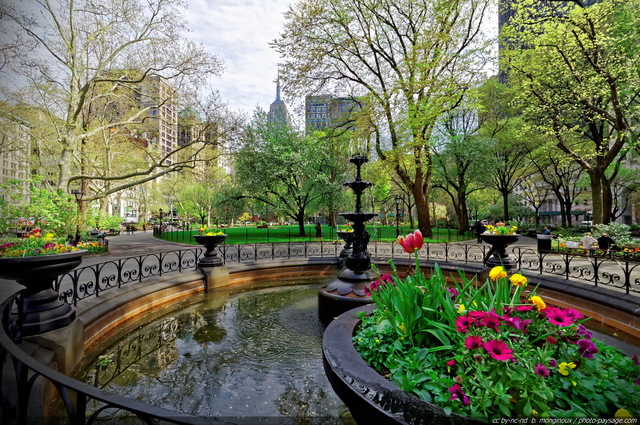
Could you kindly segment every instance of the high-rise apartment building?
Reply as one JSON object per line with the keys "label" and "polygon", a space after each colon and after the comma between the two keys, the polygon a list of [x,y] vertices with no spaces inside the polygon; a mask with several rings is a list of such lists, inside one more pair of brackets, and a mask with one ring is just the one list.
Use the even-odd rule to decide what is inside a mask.
{"label": "high-rise apartment building", "polygon": [[[150,140],[152,145],[156,144],[158,149],[164,154],[168,154],[178,147],[178,113],[177,94],[175,89],[165,78],[158,76],[151,76],[146,78],[140,89],[137,99],[141,107],[145,108],[149,108],[148,115],[150,119],[149,123],[145,127],[143,137]],[[172,156],[166,161],[169,165],[175,162],[177,159]]]}
{"label": "high-rise apartment building", "polygon": [[354,98],[348,97],[336,97],[328,95],[308,95],[305,99],[305,126],[307,132],[340,127],[353,128],[352,122],[353,114],[360,110],[361,106]]}
{"label": "high-rise apartment building", "polygon": [[31,138],[28,127],[21,123],[6,118],[0,117],[0,156],[0,183],[6,183],[10,180],[16,180],[26,182],[30,177],[30,160]]}

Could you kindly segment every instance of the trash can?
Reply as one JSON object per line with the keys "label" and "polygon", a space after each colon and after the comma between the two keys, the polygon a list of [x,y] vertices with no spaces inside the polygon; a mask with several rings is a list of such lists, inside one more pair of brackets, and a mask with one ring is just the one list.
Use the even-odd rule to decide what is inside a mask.
{"label": "trash can", "polygon": [[537,235],[537,247],[539,252],[549,252],[551,251],[553,235]]}

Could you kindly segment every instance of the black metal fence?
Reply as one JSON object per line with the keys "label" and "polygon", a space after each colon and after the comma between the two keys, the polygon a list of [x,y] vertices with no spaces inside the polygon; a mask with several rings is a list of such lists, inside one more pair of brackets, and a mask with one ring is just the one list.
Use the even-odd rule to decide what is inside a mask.
{"label": "black metal fence", "polygon": [[[152,406],[111,394],[73,379],[49,368],[29,356],[11,340],[12,310],[16,301],[15,294],[0,306],[3,327],[0,331],[0,396],[2,401],[0,423],[22,425],[32,421],[28,414],[35,394],[34,386],[37,381],[46,381],[55,387],[65,407],[66,423],[82,425],[93,423],[103,411],[114,409],[129,412],[144,423],[209,424],[222,424],[215,419],[195,417]],[[61,277],[55,284],[61,299],[74,304],[88,297],[97,296],[104,291],[141,281],[146,278],[172,272],[195,268],[202,249],[196,248],[109,261],[75,270]],[[518,268],[534,274],[556,276],[588,285],[609,287],[633,296],[640,296],[640,262],[568,253],[542,252],[532,249],[515,247],[508,252],[517,262]],[[221,257],[225,263],[237,262],[241,263],[311,257],[338,257],[344,244],[335,241],[324,242],[270,243],[265,244],[225,245],[218,247]],[[437,243],[425,245],[419,253],[420,259],[457,265],[463,268],[465,264],[482,264],[490,248],[486,245]],[[412,259],[397,243],[369,243],[369,253],[378,260],[403,258]],[[89,405],[101,406],[90,410]]]}
{"label": "black metal fence", "polygon": [[104,291],[115,288],[119,288],[123,285],[139,282],[146,278],[157,276],[172,272],[178,272],[188,269],[195,269],[199,256],[204,252],[202,248],[193,248],[119,259],[88,266],[78,268],[58,278],[54,289],[59,293],[60,299],[75,306],[81,300],[93,296],[98,296]]}

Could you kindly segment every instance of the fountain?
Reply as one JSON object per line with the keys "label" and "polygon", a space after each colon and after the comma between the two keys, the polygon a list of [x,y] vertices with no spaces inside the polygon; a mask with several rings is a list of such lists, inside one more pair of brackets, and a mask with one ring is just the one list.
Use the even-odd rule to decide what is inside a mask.
{"label": "fountain", "polygon": [[365,295],[364,288],[377,278],[378,274],[371,268],[371,262],[367,247],[369,239],[369,235],[365,228],[365,222],[370,220],[379,214],[370,212],[362,212],[361,196],[365,189],[373,185],[373,183],[361,180],[361,166],[368,161],[367,157],[357,154],[348,161],[356,165],[356,181],[345,182],[344,185],[350,187],[356,195],[356,203],[355,212],[349,213],[340,213],[340,215],[353,223],[352,247],[344,262],[344,267],[338,274],[337,278],[321,289],[318,295],[318,313],[320,321],[325,325],[342,313],[359,306],[373,302],[371,297]]}

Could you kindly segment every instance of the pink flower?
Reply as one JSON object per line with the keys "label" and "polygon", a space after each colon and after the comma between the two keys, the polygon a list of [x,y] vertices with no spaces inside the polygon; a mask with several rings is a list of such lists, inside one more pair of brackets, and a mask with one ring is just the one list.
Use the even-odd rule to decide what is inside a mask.
{"label": "pink flower", "polygon": [[507,317],[503,318],[504,322],[515,329],[523,332],[523,334],[526,334],[526,326],[533,321],[529,319],[523,320],[519,317],[515,316],[516,317]]}
{"label": "pink flower", "polygon": [[456,363],[457,362],[453,359],[447,362],[446,363],[447,366],[450,367],[454,366]]}
{"label": "pink flower", "polygon": [[465,340],[464,344],[467,349],[478,349],[482,347],[483,342],[481,337],[479,336],[468,336]]}
{"label": "pink flower", "polygon": [[584,315],[578,311],[574,309],[570,308],[565,308],[564,311],[566,315],[575,321],[584,318]]}
{"label": "pink flower", "polygon": [[586,339],[583,339],[576,342],[579,347],[578,351],[583,358],[594,359],[594,354],[598,353],[599,350],[594,343],[590,340]]}
{"label": "pink flower", "polygon": [[490,313],[485,315],[482,320],[483,325],[496,331],[499,331],[498,327],[499,327],[502,321],[501,318],[493,313]]}
{"label": "pink flower", "polygon": [[540,375],[541,377],[546,378],[550,375],[550,371],[542,364],[538,363],[536,363],[534,370],[536,374]]}
{"label": "pink flower", "polygon": [[424,242],[422,234],[418,229],[406,236],[398,236],[397,241],[402,247],[405,252],[409,253],[413,253],[420,250],[423,246]]}
{"label": "pink flower", "polygon": [[521,305],[523,306],[519,306],[515,307],[516,310],[520,312],[524,312],[532,310],[534,307],[534,305]]}
{"label": "pink flower", "polygon": [[489,353],[491,357],[497,360],[504,361],[508,360],[513,358],[512,351],[507,344],[502,341],[494,339],[484,343],[483,348]]}
{"label": "pink flower", "polygon": [[552,359],[549,360],[549,366],[552,367],[556,367],[557,365],[557,364],[556,360],[552,358]]}
{"label": "pink flower", "polygon": [[475,322],[470,317],[466,316],[461,316],[457,318],[456,319],[456,329],[458,332],[467,333],[468,331],[468,327],[469,327]]}
{"label": "pink flower", "polygon": [[470,405],[469,397],[463,392],[461,386],[457,383],[452,386],[452,387],[448,388],[452,395],[449,400],[454,400],[458,399],[459,400],[466,406]]}
{"label": "pink flower", "polygon": [[557,326],[564,327],[569,326],[573,324],[573,319],[569,316],[568,316],[564,310],[556,307],[548,307],[542,311],[547,317],[549,322]]}
{"label": "pink flower", "polygon": [[632,356],[632,360],[635,365],[640,365],[640,362],[637,354],[636,354]]}

